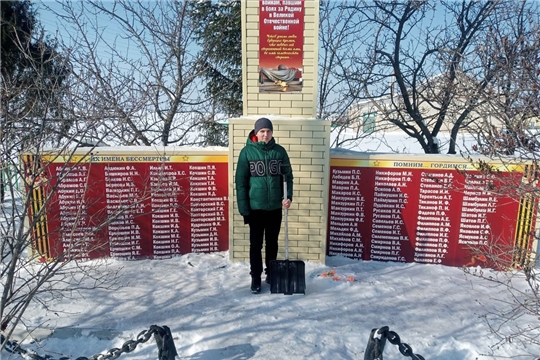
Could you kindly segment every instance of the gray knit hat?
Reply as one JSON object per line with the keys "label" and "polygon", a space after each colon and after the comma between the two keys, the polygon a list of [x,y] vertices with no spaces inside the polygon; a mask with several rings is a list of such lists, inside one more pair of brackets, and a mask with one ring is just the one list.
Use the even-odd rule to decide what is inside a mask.
{"label": "gray knit hat", "polygon": [[256,134],[262,129],[266,128],[271,130],[272,132],[273,130],[273,126],[271,121],[267,118],[263,118],[265,117],[258,119],[255,123],[254,129],[254,133]]}

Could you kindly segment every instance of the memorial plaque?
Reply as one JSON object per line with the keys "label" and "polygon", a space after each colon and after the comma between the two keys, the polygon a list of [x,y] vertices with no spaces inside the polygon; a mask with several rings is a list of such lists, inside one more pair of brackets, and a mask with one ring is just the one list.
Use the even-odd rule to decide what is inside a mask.
{"label": "memorial plaque", "polygon": [[304,36],[304,20],[305,0],[259,0],[259,80],[258,84],[260,92],[298,92],[302,90],[303,82]]}
{"label": "memorial plaque", "polygon": [[92,259],[102,257],[110,257],[126,259],[159,258],[169,258],[176,255],[194,252],[214,252],[228,250],[228,155],[200,156],[191,154],[170,156],[133,156],[124,154],[119,156],[93,155],[66,162],[60,157],[42,157],[46,181],[43,186],[44,198],[51,197],[46,203],[48,232],[46,241],[49,252],[43,256],[55,258],[67,252],[80,259]]}
{"label": "memorial plaque", "polygon": [[354,259],[441,264],[452,266],[497,266],[480,253],[489,247],[491,251],[499,251],[499,258],[510,262],[512,257],[509,251],[513,246],[515,233],[521,222],[518,215],[520,203],[511,192],[500,191],[504,188],[518,188],[523,176],[523,171],[517,168],[490,174],[481,173],[468,163],[450,162],[367,160],[333,158],[331,162],[329,208],[328,241],[327,255],[342,255]]}

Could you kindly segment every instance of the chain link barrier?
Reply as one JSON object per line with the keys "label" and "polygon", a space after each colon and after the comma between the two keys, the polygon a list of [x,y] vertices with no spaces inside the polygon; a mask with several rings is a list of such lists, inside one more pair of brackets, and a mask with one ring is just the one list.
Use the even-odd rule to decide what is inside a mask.
{"label": "chain link barrier", "polygon": [[[104,354],[97,354],[90,357],[79,357],[75,360],[103,360],[116,359],[121,355],[125,353],[129,353],[136,349],[139,344],[147,342],[153,334],[158,347],[158,360],[173,360],[178,355],[170,329],[166,326],[161,327],[156,325],[151,325],[149,329],[141,331],[137,336],[136,340],[129,340],[124,343],[121,348],[114,348],[108,351]],[[4,335],[0,333],[0,344],[5,344],[5,350],[11,353],[18,354],[24,359],[39,360],[69,360],[73,357],[61,357],[57,359],[49,355],[41,356],[31,350],[24,350],[17,341],[13,341],[6,339]]]}
{"label": "chain link barrier", "polygon": [[390,331],[388,326],[385,326],[378,329],[372,329],[366,349],[364,357],[364,360],[383,360],[383,352],[387,339],[392,345],[397,345],[401,354],[409,357],[414,360],[426,360],[423,356],[413,353],[412,347],[405,343],[402,343],[398,334],[394,331]]}

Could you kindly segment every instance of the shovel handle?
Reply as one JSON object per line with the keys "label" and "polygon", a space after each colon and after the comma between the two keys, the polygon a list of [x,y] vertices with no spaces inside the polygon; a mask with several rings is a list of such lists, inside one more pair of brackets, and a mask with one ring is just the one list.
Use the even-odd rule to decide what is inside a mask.
{"label": "shovel handle", "polygon": [[[285,259],[287,260],[289,259],[288,242],[288,208],[284,206],[284,213],[285,221],[284,219],[285,225]],[[284,198],[286,201],[287,197],[287,185],[286,176],[284,173],[283,177],[284,185]]]}

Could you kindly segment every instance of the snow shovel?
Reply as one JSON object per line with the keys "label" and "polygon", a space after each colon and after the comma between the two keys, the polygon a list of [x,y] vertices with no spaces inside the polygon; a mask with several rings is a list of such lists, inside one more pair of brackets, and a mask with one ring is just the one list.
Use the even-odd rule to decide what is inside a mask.
{"label": "snow shovel", "polygon": [[[286,295],[299,294],[305,294],[305,263],[300,260],[289,261],[288,242],[288,209],[284,207],[285,227],[285,260],[273,260],[270,264],[270,289],[271,293],[282,293]],[[285,199],[287,195],[287,184],[286,173],[282,171],[284,184]]]}

